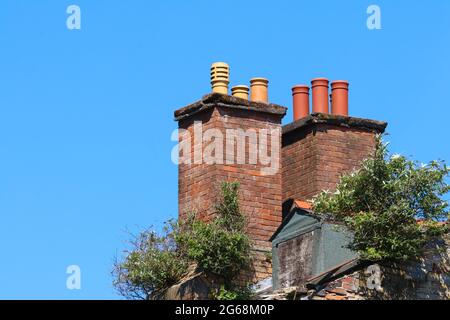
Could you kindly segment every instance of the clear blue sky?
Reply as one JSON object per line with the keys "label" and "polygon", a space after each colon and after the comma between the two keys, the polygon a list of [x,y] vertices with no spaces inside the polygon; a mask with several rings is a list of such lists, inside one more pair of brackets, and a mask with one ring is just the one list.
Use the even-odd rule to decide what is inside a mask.
{"label": "clear blue sky", "polygon": [[[177,168],[170,160],[172,130],[176,128],[172,111],[197,99],[209,91],[209,66],[214,61],[227,61],[230,65],[233,84],[246,83],[251,77],[260,76],[270,78],[270,101],[291,107],[290,87],[294,84],[307,82],[317,76],[351,80],[350,111],[352,115],[388,121],[392,151],[406,154],[425,162],[438,158],[450,161],[449,134],[450,100],[450,2],[445,0],[421,1],[298,1],[251,1],[45,0],[1,0],[0,8],[0,298],[85,298],[116,299],[110,273],[114,256],[124,248],[128,236],[125,230],[159,224],[177,213]],[[66,266],[78,264],[82,271],[82,290],[66,290]],[[66,8],[72,4],[79,5],[82,13],[81,30],[67,30],[66,25]],[[371,4],[380,5],[382,15],[382,30],[368,30],[366,9]],[[293,118],[289,112],[285,124]]]}

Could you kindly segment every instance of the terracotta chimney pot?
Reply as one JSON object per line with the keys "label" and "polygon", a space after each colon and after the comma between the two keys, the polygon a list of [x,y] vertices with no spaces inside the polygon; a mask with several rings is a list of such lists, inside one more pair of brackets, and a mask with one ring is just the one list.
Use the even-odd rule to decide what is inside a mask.
{"label": "terracotta chimney pot", "polygon": [[211,80],[212,92],[216,93],[227,94],[228,94],[229,76],[230,71],[229,66],[229,65],[223,62],[217,62],[212,64],[211,69]]}
{"label": "terracotta chimney pot", "polygon": [[297,85],[292,88],[293,102],[293,107],[294,121],[296,121],[309,115],[309,93],[310,89],[309,86],[305,85]]}
{"label": "terracotta chimney pot", "polygon": [[268,80],[264,78],[253,78],[250,80],[251,90],[251,101],[261,102],[268,103]]}
{"label": "terracotta chimney pot", "polygon": [[232,92],[232,96],[243,99],[248,100],[249,98],[249,87],[245,85],[239,85],[232,87],[231,92]]}
{"label": "terracotta chimney pot", "polygon": [[339,115],[348,116],[348,98],[349,82],[344,80],[339,80],[331,82],[332,96],[332,101],[331,106],[332,114]]}
{"label": "terracotta chimney pot", "polygon": [[312,87],[312,95],[313,113],[329,113],[329,80],[325,78],[316,78],[311,81]]}

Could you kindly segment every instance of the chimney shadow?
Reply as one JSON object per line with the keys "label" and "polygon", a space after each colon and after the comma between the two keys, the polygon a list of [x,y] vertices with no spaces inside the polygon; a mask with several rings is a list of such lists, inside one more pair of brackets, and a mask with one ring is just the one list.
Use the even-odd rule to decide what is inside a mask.
{"label": "chimney shadow", "polygon": [[294,203],[294,199],[289,199],[285,201],[284,201],[282,205],[282,219],[283,221],[290,212]]}

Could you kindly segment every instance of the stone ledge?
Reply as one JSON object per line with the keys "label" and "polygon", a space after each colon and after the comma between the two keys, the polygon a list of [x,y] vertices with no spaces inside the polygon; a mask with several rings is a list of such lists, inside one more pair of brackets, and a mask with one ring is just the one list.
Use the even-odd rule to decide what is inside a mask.
{"label": "stone ledge", "polygon": [[321,124],[326,124],[348,128],[356,128],[372,132],[380,133],[384,132],[387,126],[387,122],[372,120],[368,119],[344,116],[330,114],[318,113],[312,113],[306,117],[284,126],[282,131],[283,135],[284,135],[302,128],[306,128],[314,125]]}
{"label": "stone ledge", "polygon": [[287,108],[282,106],[270,103],[255,102],[227,95],[216,93],[204,95],[200,100],[174,111],[174,115],[175,121],[179,121],[198,113],[212,108],[218,106],[243,110],[250,110],[256,112],[277,115],[282,117],[286,114]]}

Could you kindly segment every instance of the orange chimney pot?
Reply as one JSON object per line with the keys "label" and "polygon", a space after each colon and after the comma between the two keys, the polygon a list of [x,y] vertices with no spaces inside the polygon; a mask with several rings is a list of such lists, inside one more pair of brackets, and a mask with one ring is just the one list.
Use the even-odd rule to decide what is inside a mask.
{"label": "orange chimney pot", "polygon": [[293,107],[294,121],[296,121],[309,115],[309,93],[310,89],[309,86],[305,85],[297,85],[292,88],[293,102]]}
{"label": "orange chimney pot", "polygon": [[316,78],[311,81],[312,87],[312,107],[314,113],[329,113],[329,80],[325,78]]}
{"label": "orange chimney pot", "polygon": [[252,78],[250,81],[251,93],[251,97],[250,99],[251,101],[268,103],[268,80],[264,78]]}
{"label": "orange chimney pot", "polygon": [[332,96],[332,101],[331,106],[332,114],[339,115],[348,116],[349,112],[348,111],[348,100],[349,82],[344,80],[339,80],[331,82]]}

